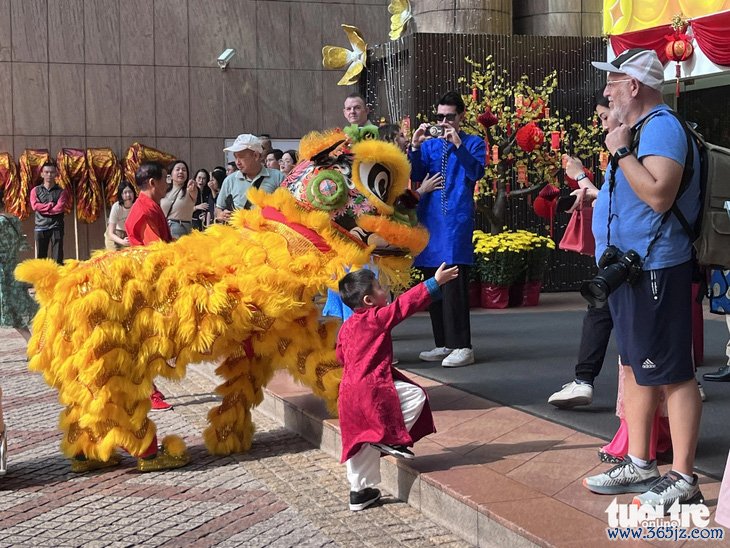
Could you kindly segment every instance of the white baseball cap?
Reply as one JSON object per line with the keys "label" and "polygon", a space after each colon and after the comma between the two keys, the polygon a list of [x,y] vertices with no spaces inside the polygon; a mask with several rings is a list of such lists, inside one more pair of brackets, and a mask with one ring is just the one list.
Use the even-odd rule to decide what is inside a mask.
{"label": "white baseball cap", "polygon": [[661,90],[664,79],[664,68],[655,51],[650,49],[635,48],[625,51],[610,62],[592,62],[593,66],[601,70],[613,73],[622,73],[634,78],[643,84],[656,90]]}
{"label": "white baseball cap", "polygon": [[263,153],[263,144],[259,138],[252,134],[239,134],[231,146],[223,149],[224,151],[233,153],[242,151],[248,149],[252,150],[261,154]]}

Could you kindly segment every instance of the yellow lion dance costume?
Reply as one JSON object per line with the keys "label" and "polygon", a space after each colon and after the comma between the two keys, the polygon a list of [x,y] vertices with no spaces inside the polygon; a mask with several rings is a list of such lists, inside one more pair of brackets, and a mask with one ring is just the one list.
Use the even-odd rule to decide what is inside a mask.
{"label": "yellow lion dance costume", "polygon": [[[41,307],[33,323],[33,336],[28,347],[29,369],[42,373],[47,383],[58,390],[63,409],[59,422],[63,435],[61,450],[69,458],[79,457],[101,465],[118,462],[117,446],[138,457],[149,448],[156,434],[156,426],[148,417],[153,380],[158,376],[178,380],[185,376],[187,364],[206,361],[220,363],[216,371],[223,381],[216,389],[223,402],[210,411],[204,439],[210,453],[224,455],[249,450],[254,433],[250,410],[263,400],[263,389],[277,368],[286,368],[296,380],[310,387],[335,413],[341,369],[334,352],[338,320],[322,322],[314,298],[341,278],[347,267],[367,264],[374,250],[382,273],[408,273],[408,254],[421,252],[429,237],[417,224],[407,188],[410,169],[407,159],[394,145],[374,140],[346,140],[341,130],[304,137],[300,150],[304,159],[274,194],[253,190],[249,193],[255,209],[236,211],[230,225],[216,225],[176,241],[97,254],[88,261],[67,261],[62,267],[47,259],[26,261],[17,267],[16,278],[33,284]],[[163,451],[180,456],[186,451],[181,439],[163,440]]]}

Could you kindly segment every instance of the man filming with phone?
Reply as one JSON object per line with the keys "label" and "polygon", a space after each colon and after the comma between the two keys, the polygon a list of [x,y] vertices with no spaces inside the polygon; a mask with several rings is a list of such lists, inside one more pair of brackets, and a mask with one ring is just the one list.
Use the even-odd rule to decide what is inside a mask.
{"label": "man filming with phone", "polygon": [[466,108],[459,93],[451,91],[439,99],[436,109],[436,125],[422,124],[414,132],[409,153],[412,169],[412,181],[421,183],[418,192],[421,196],[418,208],[418,220],[429,230],[430,238],[428,245],[414,261],[414,265],[422,270],[427,278],[432,277],[443,260],[449,267],[458,265],[459,273],[458,278],[444,285],[442,301],[431,305],[429,309],[436,348],[420,353],[419,358],[424,361],[440,361],[443,367],[458,367],[475,363],[471,342],[468,287],[469,269],[473,263],[473,249],[474,209],[473,196],[475,183],[484,176],[486,149],[483,139],[459,130]]}

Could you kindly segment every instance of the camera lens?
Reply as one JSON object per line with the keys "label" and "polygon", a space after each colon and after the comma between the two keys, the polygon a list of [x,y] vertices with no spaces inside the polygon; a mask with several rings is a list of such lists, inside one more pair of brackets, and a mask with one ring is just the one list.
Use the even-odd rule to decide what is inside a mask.
{"label": "camera lens", "polygon": [[429,134],[433,137],[437,137],[443,135],[443,129],[441,126],[433,125],[429,127]]}
{"label": "camera lens", "polygon": [[601,308],[606,304],[610,290],[604,279],[597,277],[592,280],[584,281],[581,286],[580,291],[581,295],[589,304],[595,308]]}

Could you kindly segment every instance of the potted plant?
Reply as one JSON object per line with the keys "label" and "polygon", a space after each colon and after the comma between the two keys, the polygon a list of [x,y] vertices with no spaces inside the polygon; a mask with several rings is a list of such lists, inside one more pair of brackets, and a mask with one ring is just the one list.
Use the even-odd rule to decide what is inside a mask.
{"label": "potted plant", "polygon": [[506,308],[509,304],[509,290],[510,286],[525,278],[527,265],[526,260],[526,254],[520,251],[515,245],[514,232],[508,231],[495,235],[489,234],[478,230],[474,232],[475,258],[476,267],[481,283],[481,306],[485,308]]}
{"label": "potted plant", "polygon": [[475,266],[481,282],[481,303],[483,308],[505,308],[509,306],[534,306],[538,304],[540,290],[550,251],[555,247],[554,242],[550,239],[525,230],[507,231],[494,235],[477,230],[474,234],[475,254]]}
{"label": "potted plant", "polygon": [[527,250],[527,265],[525,279],[523,283],[514,287],[514,294],[510,297],[515,301],[513,306],[537,306],[539,303],[539,297],[541,288],[551,251],[555,249],[555,243],[549,238],[532,233],[527,233],[529,236],[525,243]]}

